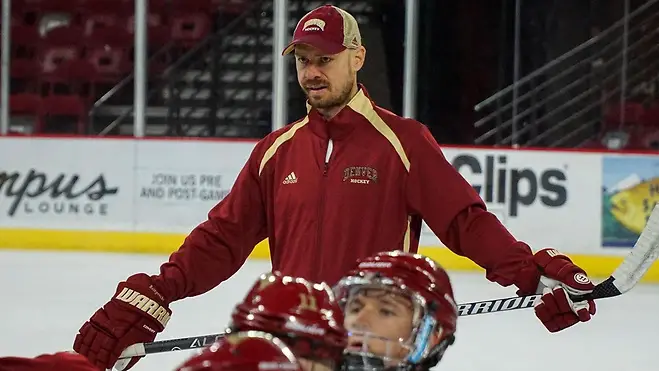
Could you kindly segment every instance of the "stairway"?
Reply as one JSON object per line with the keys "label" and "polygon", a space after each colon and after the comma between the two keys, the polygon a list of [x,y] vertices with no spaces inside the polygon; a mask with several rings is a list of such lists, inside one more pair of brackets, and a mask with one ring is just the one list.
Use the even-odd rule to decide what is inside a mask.
{"label": "stairway", "polygon": [[536,70],[520,78],[517,82],[494,94],[477,105],[475,110],[483,116],[474,125],[480,135],[475,139],[475,144],[484,145],[558,147],[578,147],[598,134],[603,120],[604,108],[611,104],[629,99],[645,86],[659,82],[659,0],[648,0],[630,10],[627,22],[622,18],[595,36]]}
{"label": "stairway", "polygon": [[[262,138],[270,132],[271,122],[272,74],[272,12],[273,0],[254,1],[251,7],[237,17],[232,13],[220,17],[218,30],[172,64],[160,78],[149,81],[145,132],[146,136],[188,136]],[[92,109],[93,129],[95,133],[122,135],[132,135],[133,129],[132,80],[130,75],[121,85],[110,93],[111,99],[105,98]],[[298,20],[305,12],[323,4],[323,1],[289,0],[289,29],[291,35]],[[337,1],[336,5],[348,10],[361,22],[367,23],[372,10],[367,1]],[[299,91],[291,58],[289,78],[291,92]],[[304,106],[304,97],[288,100],[292,107]]]}

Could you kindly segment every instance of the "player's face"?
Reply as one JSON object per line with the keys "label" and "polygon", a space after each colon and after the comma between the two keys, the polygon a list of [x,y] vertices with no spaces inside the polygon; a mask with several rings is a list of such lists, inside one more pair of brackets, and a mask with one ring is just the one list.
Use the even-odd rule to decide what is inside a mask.
{"label": "player's face", "polygon": [[319,49],[306,45],[298,45],[295,49],[296,69],[299,84],[307,96],[310,105],[320,110],[329,110],[342,107],[350,100],[357,88],[356,81],[356,74],[363,64],[365,52],[364,48],[353,50],[345,50],[340,53],[332,55],[324,54]]}
{"label": "player's face", "polygon": [[410,298],[382,289],[364,289],[357,292],[350,297],[345,308],[345,327],[351,334],[349,340],[349,349],[362,350],[366,348],[368,352],[378,356],[400,360],[406,356],[408,351],[403,344],[411,337],[413,328],[413,306]]}

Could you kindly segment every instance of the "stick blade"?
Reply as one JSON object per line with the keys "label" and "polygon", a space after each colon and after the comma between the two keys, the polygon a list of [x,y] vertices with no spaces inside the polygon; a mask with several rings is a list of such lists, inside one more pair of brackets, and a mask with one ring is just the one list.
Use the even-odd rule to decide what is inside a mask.
{"label": "stick blade", "polygon": [[656,203],[652,212],[639,238],[635,244],[632,250],[620,266],[616,269],[612,275],[613,280],[612,283],[621,293],[627,292],[637,284],[649,269],[659,256],[659,208]]}

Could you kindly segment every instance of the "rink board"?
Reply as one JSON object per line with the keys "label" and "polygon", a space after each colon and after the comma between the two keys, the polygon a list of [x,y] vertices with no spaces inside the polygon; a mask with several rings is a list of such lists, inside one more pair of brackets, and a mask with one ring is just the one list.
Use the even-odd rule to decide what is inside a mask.
{"label": "rink board", "polygon": [[[0,230],[0,248],[6,248],[20,250],[44,250],[129,253],[148,254],[163,254],[163,261],[184,241],[185,235],[168,234],[153,234],[110,232],[64,231],[32,230],[24,230]],[[593,277],[607,278],[622,261],[624,257],[620,256],[600,256],[569,253],[570,257]],[[419,252],[440,262],[446,269],[456,271],[484,271],[468,259],[458,256],[443,246],[421,246]],[[249,259],[269,259],[269,248],[266,240],[256,246]],[[655,263],[643,279],[646,282],[659,282],[659,264]]]}
{"label": "rink board", "polygon": [[[256,142],[244,141],[67,138],[4,138],[0,140],[0,248],[168,254],[178,248],[189,231],[206,218],[208,211],[228,193]],[[594,276],[608,276],[633,245],[653,204],[659,199],[659,155],[644,153],[614,153],[480,148],[472,147],[445,147],[444,152],[447,159],[479,193],[489,208],[516,237],[537,249],[544,247],[555,247],[572,257]],[[425,224],[421,236],[421,252],[436,259],[449,269],[460,270],[480,269],[469,261],[450,252]],[[267,241],[256,246],[251,259],[268,259]],[[654,267],[646,279],[659,282],[659,274]]]}

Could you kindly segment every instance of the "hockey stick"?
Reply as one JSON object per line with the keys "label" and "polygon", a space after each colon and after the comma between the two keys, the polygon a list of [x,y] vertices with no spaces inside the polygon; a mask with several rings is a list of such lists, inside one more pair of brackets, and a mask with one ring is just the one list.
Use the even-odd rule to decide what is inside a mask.
{"label": "hockey stick", "polygon": [[[659,206],[655,205],[646,225],[632,250],[609,278],[597,285],[591,294],[571,298],[576,301],[601,299],[620,295],[632,289],[640,280],[659,256]],[[222,337],[224,333],[215,334],[135,344],[127,348],[118,358],[122,359],[156,353],[199,348],[207,346]],[[514,297],[459,304],[459,316],[465,316],[506,311],[529,308],[533,307],[541,295],[531,295],[520,297]]]}
{"label": "hockey stick", "polygon": [[[626,256],[621,265],[617,267],[613,274],[604,281],[596,285],[592,293],[578,297],[570,296],[573,301],[593,300],[618,296],[632,289],[642,278],[659,256],[659,204],[655,204],[652,212],[644,228],[630,253]],[[528,308],[532,308],[541,295],[523,296],[468,303],[458,305],[459,315],[463,316]]]}

